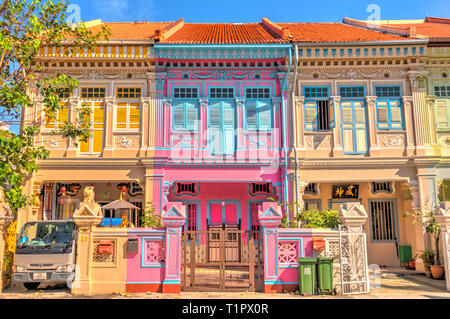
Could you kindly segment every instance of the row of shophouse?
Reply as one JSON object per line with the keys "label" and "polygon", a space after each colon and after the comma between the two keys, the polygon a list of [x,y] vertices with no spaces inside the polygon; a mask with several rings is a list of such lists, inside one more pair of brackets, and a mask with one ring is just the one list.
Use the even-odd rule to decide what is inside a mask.
{"label": "row of shophouse", "polygon": [[[95,186],[96,202],[104,205],[118,199],[122,185],[127,185],[127,200],[141,208],[153,206],[160,213],[168,202],[181,202],[186,205],[187,217],[185,230],[206,230],[215,225],[244,230],[258,230],[257,214],[260,203],[277,200],[290,218],[308,209],[337,209],[343,202],[361,202],[369,216],[365,229],[368,239],[368,263],[389,266],[400,266],[397,246],[412,246],[413,255],[432,243],[424,233],[421,225],[403,217],[404,213],[432,210],[441,201],[450,199],[450,19],[428,17],[424,20],[368,22],[346,19],[341,23],[276,23],[264,18],[258,23],[210,24],[185,23],[183,19],[173,22],[106,23],[97,20],[86,24],[93,33],[105,25],[112,31],[109,40],[92,50],[70,50],[70,46],[42,48],[35,62],[44,66],[45,75],[67,74],[79,80],[79,87],[63,98],[63,106],[55,120],[46,122],[36,140],[51,150],[50,158],[40,163],[38,172],[25,183],[25,190],[41,200],[19,215],[19,226],[30,220],[67,219],[80,204],[85,186]],[[83,104],[92,107],[93,136],[78,146],[51,133],[59,124],[77,117],[77,107]],[[42,100],[31,88],[36,107],[25,112],[24,119],[45,118]],[[132,218],[133,225],[140,226],[137,210]]]}

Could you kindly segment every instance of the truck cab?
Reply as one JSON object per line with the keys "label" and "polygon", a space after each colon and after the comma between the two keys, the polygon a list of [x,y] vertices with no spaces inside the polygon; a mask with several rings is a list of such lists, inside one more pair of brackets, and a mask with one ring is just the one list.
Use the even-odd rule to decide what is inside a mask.
{"label": "truck cab", "polygon": [[26,289],[36,289],[41,283],[54,284],[60,284],[64,283],[69,285],[75,277],[76,253],[76,242],[78,233],[75,222],[70,221],[44,221],[40,222],[29,222],[24,225],[18,237],[14,261],[13,272],[13,282],[18,283],[22,283]]}

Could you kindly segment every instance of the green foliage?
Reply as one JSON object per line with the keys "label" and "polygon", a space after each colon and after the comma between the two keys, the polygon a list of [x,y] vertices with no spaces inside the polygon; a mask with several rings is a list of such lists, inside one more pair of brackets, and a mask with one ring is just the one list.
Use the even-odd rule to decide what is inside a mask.
{"label": "green foliage", "polygon": [[404,218],[411,217],[413,218],[413,223],[418,221],[422,221],[424,229],[426,230],[426,232],[432,235],[435,241],[436,251],[433,255],[433,259],[435,257],[436,265],[440,265],[439,245],[439,241],[441,233],[441,229],[440,225],[435,218],[433,211],[429,211],[424,213],[423,212],[411,213],[405,212],[403,215]]}
{"label": "green foliage", "polygon": [[431,250],[426,250],[422,252],[421,256],[420,256],[424,263],[424,267],[429,271],[431,270],[429,266],[434,265],[435,256],[435,252]]}
{"label": "green foliage", "polygon": [[301,228],[337,228],[339,225],[339,216],[337,210],[326,210],[322,211],[316,210],[310,210],[302,213],[299,217],[301,224]]}
{"label": "green foliage", "polygon": [[[49,153],[43,146],[36,146],[37,141],[34,137],[38,135],[44,119],[25,117],[22,121],[23,115],[28,115],[27,108],[33,107],[36,102],[35,98],[39,96],[44,108],[47,110],[49,117],[55,119],[56,112],[61,108],[60,99],[60,94],[66,91],[70,92],[79,85],[77,80],[62,74],[52,78],[43,77],[45,70],[42,63],[36,63],[35,58],[43,47],[57,47],[61,45],[70,45],[67,50],[83,48],[93,49],[99,40],[107,39],[109,32],[105,27],[96,35],[86,29],[85,25],[81,23],[74,26],[68,25],[66,13],[68,5],[67,0],[4,0],[0,6],[0,118],[8,118],[6,124],[22,124],[21,133],[17,135],[10,132],[0,132],[0,156],[2,160],[0,167],[0,186],[5,189],[6,199],[14,212],[32,203],[32,199],[24,194],[22,186],[26,177],[37,171],[38,167],[38,161],[47,158]],[[87,117],[79,116],[79,118],[65,123],[53,132],[66,138],[71,137],[76,145],[80,139],[85,140],[91,136],[91,127]],[[79,115],[91,113],[81,107]]]}
{"label": "green foliage", "polygon": [[148,206],[149,208],[143,211],[140,219],[142,227],[155,228],[162,228],[163,226],[161,222],[161,217],[155,213],[154,207],[153,206],[151,202]]}

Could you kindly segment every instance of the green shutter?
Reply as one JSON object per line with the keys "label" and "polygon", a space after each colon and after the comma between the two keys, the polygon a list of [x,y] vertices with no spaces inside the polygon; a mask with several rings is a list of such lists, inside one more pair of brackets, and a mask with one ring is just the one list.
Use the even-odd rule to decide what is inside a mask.
{"label": "green shutter", "polygon": [[449,121],[448,116],[449,112],[448,111],[448,107],[450,100],[441,99],[436,101],[437,115],[437,123],[439,128],[447,128],[449,125]]}

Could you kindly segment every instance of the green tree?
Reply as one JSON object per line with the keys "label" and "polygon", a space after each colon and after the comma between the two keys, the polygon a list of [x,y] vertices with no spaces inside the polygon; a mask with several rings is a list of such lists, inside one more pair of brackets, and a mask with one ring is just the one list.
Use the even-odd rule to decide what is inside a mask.
{"label": "green tree", "polygon": [[[81,48],[94,48],[98,41],[107,39],[109,32],[105,27],[97,35],[89,31],[83,23],[72,25],[68,24],[66,14],[68,2],[64,0],[47,1],[31,0],[3,0],[0,7],[0,119],[8,125],[14,125],[23,124],[19,134],[5,131],[0,132],[0,156],[2,160],[0,167],[0,187],[4,188],[7,200],[14,212],[32,203],[32,198],[24,194],[22,186],[26,178],[38,170],[38,161],[49,157],[49,151],[35,143],[35,137],[39,132],[44,119],[32,118],[24,119],[25,110],[34,106],[33,94],[40,96],[48,118],[55,119],[55,115],[60,108],[60,96],[66,92],[72,92],[78,84],[77,80],[63,74],[50,78],[44,77],[45,69],[40,63],[36,63],[35,58],[43,47],[57,47],[64,44],[69,51]],[[68,138],[72,138],[76,144],[81,140],[85,140],[91,136],[91,126],[85,115],[91,113],[88,108],[81,106],[78,111],[78,119],[63,123],[61,127],[56,128],[53,133]]]}

